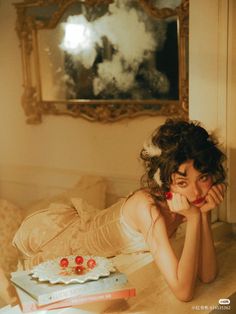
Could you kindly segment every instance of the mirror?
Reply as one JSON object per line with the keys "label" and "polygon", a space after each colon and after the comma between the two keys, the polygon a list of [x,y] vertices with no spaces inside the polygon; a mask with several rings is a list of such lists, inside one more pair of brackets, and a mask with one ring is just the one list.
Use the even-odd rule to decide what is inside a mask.
{"label": "mirror", "polygon": [[82,117],[91,121],[111,122],[126,118],[130,118],[142,115],[188,116],[188,40],[189,0],[57,0],[26,0],[23,2],[14,4],[17,11],[17,21],[16,28],[20,41],[23,65],[23,89],[22,103],[28,123],[41,123],[43,115],[48,114]]}

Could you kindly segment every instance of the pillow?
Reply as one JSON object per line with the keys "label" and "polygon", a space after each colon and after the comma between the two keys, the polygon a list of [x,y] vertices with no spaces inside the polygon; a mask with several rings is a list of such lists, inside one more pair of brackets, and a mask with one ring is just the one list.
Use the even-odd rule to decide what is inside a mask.
{"label": "pillow", "polygon": [[16,304],[17,300],[18,300],[17,297],[16,292],[14,287],[11,283],[8,275],[8,279],[7,277],[3,270],[0,267],[0,311],[2,314],[1,309],[4,305],[5,306],[12,304]]}
{"label": "pillow", "polygon": [[61,203],[69,205],[71,204],[70,199],[73,198],[81,198],[88,202],[89,204],[98,209],[104,209],[106,205],[106,198],[107,182],[103,177],[90,175],[82,176],[78,183],[72,188],[67,190],[66,191],[54,196],[40,200],[36,202],[25,208],[24,216],[27,216],[35,211],[40,210],[46,208],[52,203]]}
{"label": "pillow", "polygon": [[0,245],[1,249],[0,260],[0,266],[8,276],[12,271],[16,271],[18,259],[18,254],[16,248],[13,247],[12,242],[14,236],[21,223],[23,218],[22,211],[20,208],[6,200],[0,199]]}

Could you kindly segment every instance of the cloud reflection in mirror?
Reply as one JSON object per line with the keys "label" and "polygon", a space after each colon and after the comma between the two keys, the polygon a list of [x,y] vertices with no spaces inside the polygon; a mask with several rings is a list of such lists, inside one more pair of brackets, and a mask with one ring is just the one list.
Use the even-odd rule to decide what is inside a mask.
{"label": "cloud reflection in mirror", "polygon": [[[64,31],[64,37],[60,46],[65,52],[65,74],[62,78],[67,86],[66,91],[66,98],[119,98],[144,99],[156,97],[169,92],[170,84],[166,74],[158,70],[156,66],[156,52],[161,50],[166,40],[166,35],[168,24],[173,21],[159,21],[149,17],[142,9],[133,6],[132,2],[129,1],[121,3],[117,2],[110,4],[106,13],[96,18],[93,17],[90,22],[86,17],[88,13],[84,7],[83,14],[69,16],[66,22],[60,24]],[[87,76],[87,80],[86,85],[82,84],[80,77]]]}

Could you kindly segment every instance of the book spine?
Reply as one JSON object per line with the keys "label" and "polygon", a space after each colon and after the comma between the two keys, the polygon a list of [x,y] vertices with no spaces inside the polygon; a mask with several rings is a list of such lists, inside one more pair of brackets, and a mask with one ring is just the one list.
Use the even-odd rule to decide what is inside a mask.
{"label": "book spine", "polygon": [[96,294],[92,295],[82,295],[64,300],[63,300],[50,304],[39,306],[35,300],[30,297],[23,291],[19,288],[17,288],[17,292],[19,296],[21,303],[21,307],[24,313],[36,311],[41,310],[48,310],[64,308],[69,307],[76,307],[82,304],[86,304],[86,303],[106,301],[118,299],[125,299],[136,296],[136,291],[134,287],[129,287],[124,289]]}
{"label": "book spine", "polygon": [[44,305],[48,304],[79,295],[88,294],[99,292],[103,290],[111,290],[114,288],[120,288],[124,286],[127,282],[127,278],[125,274],[121,273],[121,274],[114,275],[111,277],[104,278],[97,281],[90,282],[80,285],[71,285],[71,287],[65,287],[65,289],[48,293],[43,294],[36,297],[36,299],[39,305]]}
{"label": "book spine", "polygon": [[119,299],[124,299],[136,296],[136,292],[135,288],[127,288],[125,289],[119,290],[102,293],[100,293],[92,295],[80,295],[76,297],[65,299],[67,300],[62,300],[58,302],[50,304],[43,306],[38,306],[38,309],[48,309],[46,310],[55,309],[69,307],[74,307],[79,306],[79,305],[88,303],[105,301]]}

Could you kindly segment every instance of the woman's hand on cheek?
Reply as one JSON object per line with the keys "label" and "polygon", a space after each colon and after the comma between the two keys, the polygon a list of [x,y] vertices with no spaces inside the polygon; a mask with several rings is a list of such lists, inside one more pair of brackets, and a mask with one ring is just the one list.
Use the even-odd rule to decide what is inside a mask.
{"label": "woman's hand on cheek", "polygon": [[[192,214],[197,213],[199,213],[199,209],[198,211],[197,208],[191,206],[185,196],[178,193],[171,192],[167,192],[168,194],[167,203],[169,207],[172,212],[177,213],[186,217],[187,217]],[[170,196],[171,194],[171,198]]]}
{"label": "woman's hand on cheek", "polygon": [[207,212],[214,209],[221,204],[224,198],[225,189],[225,185],[223,184],[216,184],[211,187],[206,196],[204,205],[200,208],[200,209],[202,213]]}

